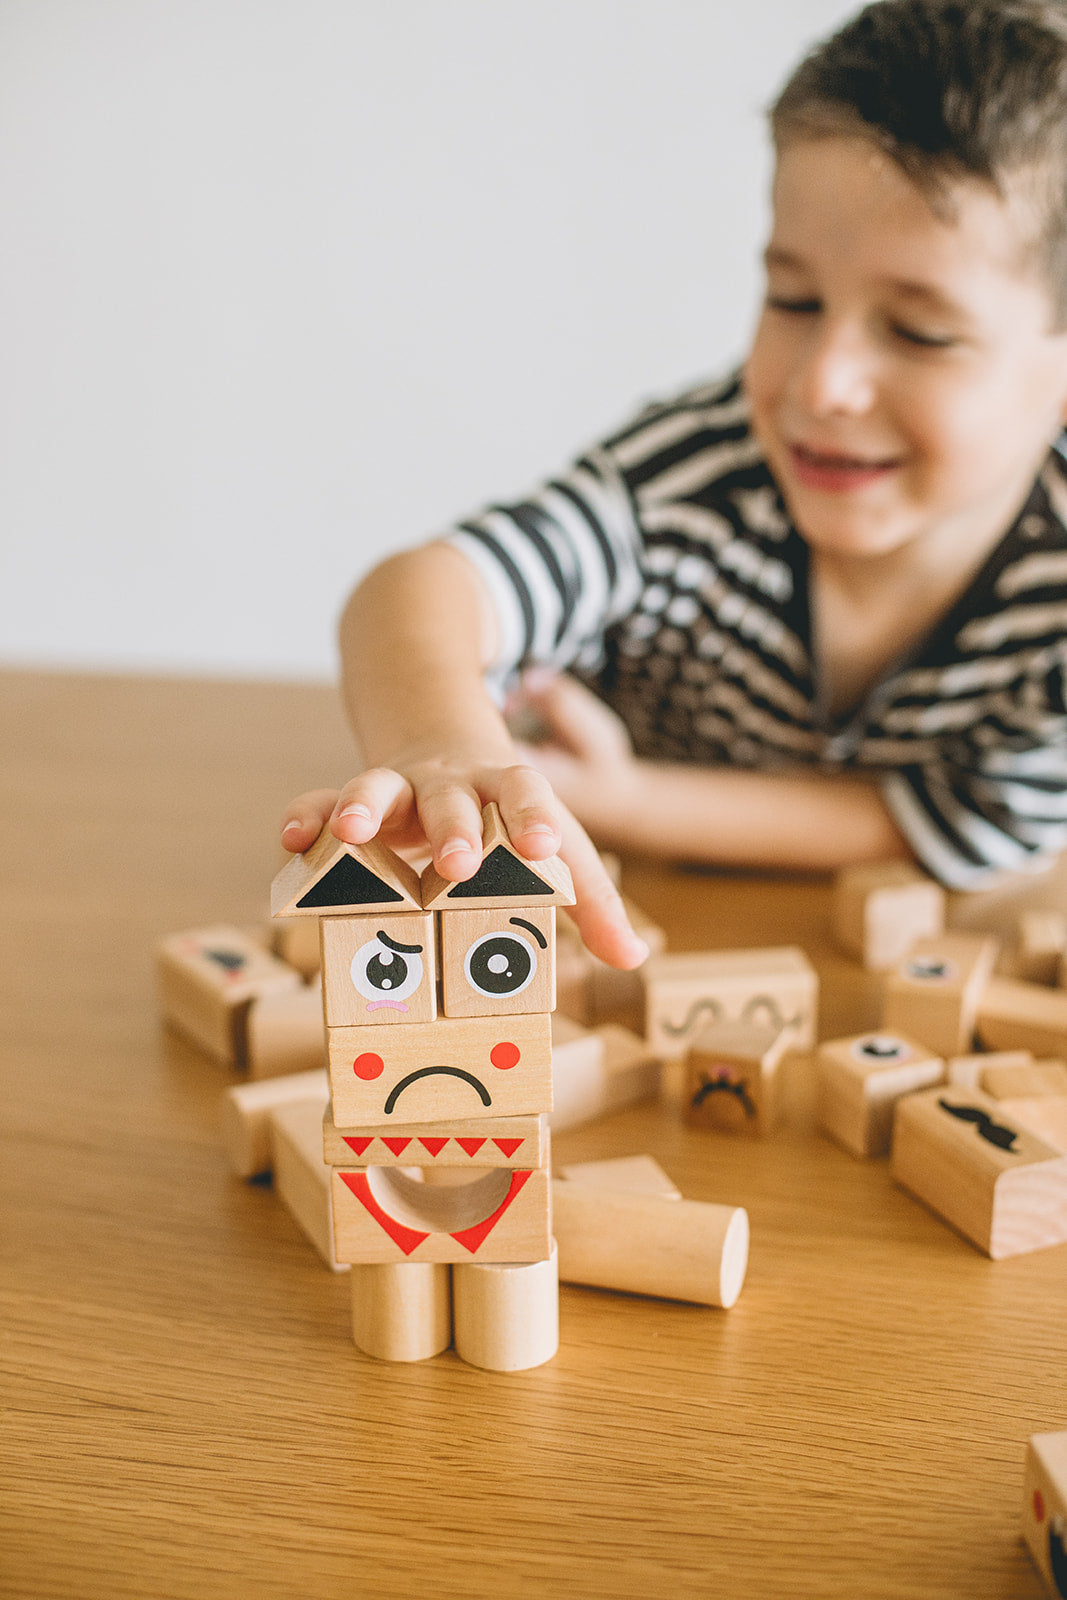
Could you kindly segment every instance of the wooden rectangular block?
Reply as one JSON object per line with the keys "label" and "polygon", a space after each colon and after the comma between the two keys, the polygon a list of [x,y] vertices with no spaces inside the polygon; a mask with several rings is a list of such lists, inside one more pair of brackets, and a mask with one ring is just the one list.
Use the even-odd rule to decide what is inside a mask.
{"label": "wooden rectangular block", "polygon": [[432,1022],[437,1016],[437,995],[434,915],[426,912],[400,912],[388,915],[380,912],[367,916],[331,916],[320,919],[324,1017],[329,1027],[376,1026]]}
{"label": "wooden rectangular block", "polygon": [[1033,1061],[1023,1064],[1006,1064],[993,1061],[984,1069],[979,1080],[979,1088],[999,1101],[1011,1098],[1031,1098],[1041,1096],[1067,1096],[1067,1065],[1060,1061]]}
{"label": "wooden rectangular block", "polygon": [[843,869],[835,876],[831,913],[834,934],[842,948],[873,971],[887,970],[902,960],[916,940],[939,935],[943,931],[946,897],[941,886],[908,862],[894,861],[866,864]]}
{"label": "wooden rectangular block", "polygon": [[876,1033],[824,1042],[818,1050],[817,1067],[819,1086],[818,1112],[820,1125],[838,1144],[863,1159],[889,1154],[895,1105],[901,1097],[939,1082],[944,1075],[944,1062],[923,1045],[903,1035]]}
{"label": "wooden rectangular block", "polygon": [[334,1253],[332,1202],[329,1178],[331,1169],[323,1163],[321,1151],[321,1107],[314,1101],[290,1101],[275,1106],[269,1114],[272,1152],[272,1167],[275,1192],[314,1246],[326,1264],[333,1270],[342,1270],[344,1265]]}
{"label": "wooden rectangular block", "polygon": [[401,1168],[383,1167],[346,1170],[332,1167],[335,1249],[338,1260],[363,1264],[394,1262],[529,1262],[548,1259],[551,1254],[551,1201],[548,1169],[489,1168],[462,1186],[432,1187]]}
{"label": "wooden rectangular block", "polygon": [[275,955],[300,973],[305,982],[309,982],[318,975],[320,967],[320,956],[318,919],[311,917],[288,919],[279,919],[271,923],[266,941]]}
{"label": "wooden rectangular block", "polygon": [[601,1189],[653,1196],[668,1199],[682,1199],[681,1193],[655,1158],[646,1153],[629,1156],[569,1164],[558,1169],[561,1178]]}
{"label": "wooden rectangular block", "polygon": [[326,1036],[323,1022],[321,993],[317,981],[312,985],[291,989],[273,990],[254,998],[247,1015],[246,1030],[247,1069],[250,1079],[261,1079],[304,1072],[326,1066]]}
{"label": "wooden rectangular block", "polygon": [[553,1066],[554,1106],[549,1125],[557,1133],[584,1125],[653,1096],[659,1091],[661,1064],[643,1039],[617,1024],[603,1024],[593,1031],[582,1030],[557,1015],[553,1020]]}
{"label": "wooden rectangular block", "polygon": [[982,1075],[991,1066],[1011,1066],[1028,1065],[1034,1060],[1030,1051],[1004,1051],[1000,1052],[982,1052],[950,1057],[946,1064],[946,1081],[959,1086],[983,1088]]}
{"label": "wooden rectangular block", "polygon": [[[644,1003],[644,984],[641,968],[623,971],[593,957],[591,971],[589,1021],[590,1025],[609,1022],[627,1023],[631,1020],[640,1028]],[[624,895],[623,905],[634,931],[647,945],[651,956],[658,956],[666,950],[666,934],[643,910]]]}
{"label": "wooden rectangular block", "polygon": [[301,977],[243,931],[228,925],[217,925],[172,935],[163,940],[157,950],[157,975],[161,1009],[167,1021],[209,1053],[230,1064],[244,1067],[247,1056],[246,1022],[249,1007],[254,997],[281,990],[301,988]]}
{"label": "wooden rectangular block", "polygon": [[320,1119],[329,1099],[328,1074],[323,1068],[257,1081],[232,1085],[223,1094],[220,1117],[223,1143],[232,1170],[240,1177],[247,1178],[271,1171],[270,1113],[275,1108],[292,1101],[311,1101],[317,1105]]}
{"label": "wooden rectangular block", "polygon": [[818,988],[816,972],[799,947],[765,947],[761,948],[663,954],[650,959],[641,970],[644,977],[646,998],[646,1037],[652,1050],[665,1060],[683,1059],[692,1041],[710,1022],[737,1021],[789,1029],[791,1048],[808,1049],[814,1043]]}
{"label": "wooden rectangular block", "polygon": [[1022,1532],[1034,1561],[1052,1596],[1067,1596],[1067,1431],[1033,1434],[1028,1443],[1025,1472]]}
{"label": "wooden rectangular block", "polygon": [[979,1005],[993,970],[998,947],[995,940],[983,935],[948,934],[936,939],[919,940],[886,981],[882,1026],[888,1033],[903,1033],[926,1044],[933,1051],[945,1058],[965,1053],[972,1045]]}
{"label": "wooden rectangular block", "polygon": [[447,1017],[497,1016],[554,1011],[556,1003],[555,966],[556,927],[554,906],[545,908],[448,910],[437,914],[443,1012]]}
{"label": "wooden rectangular block", "polygon": [[979,1041],[984,1049],[996,1051],[1027,1049],[1038,1057],[1067,1058],[1067,993],[1022,981],[995,977],[989,982],[979,1003],[976,1028]]}
{"label": "wooden rectangular block", "polygon": [[722,1131],[765,1135],[773,1129],[777,1114],[776,1080],[778,1067],[790,1041],[786,1030],[752,1024],[724,1022],[707,1025],[691,1043],[686,1062],[686,1119],[691,1125]]}
{"label": "wooden rectangular block", "polygon": [[569,922],[563,920],[557,928],[556,959],[556,1014],[564,1016],[586,1027],[592,1026],[594,1019],[593,985],[596,962]]}
{"label": "wooden rectangular block", "polygon": [[435,1022],[396,1027],[328,1029],[329,1068],[335,1121],[341,1126],[368,1127],[397,1122],[409,1123],[537,1114],[552,1107],[552,1068],[550,1016],[537,1014],[498,1018],[440,1018]]}
{"label": "wooden rectangular block", "polygon": [[897,1104],[892,1147],[892,1176],[995,1260],[1067,1241],[1067,1157],[1014,1122],[990,1096],[945,1085],[905,1097]]}
{"label": "wooden rectangular block", "polygon": [[431,1124],[423,1123],[362,1129],[338,1128],[328,1107],[322,1124],[324,1160],[330,1165],[350,1167],[354,1164],[470,1169],[494,1167],[542,1167],[549,1160],[547,1115],[473,1119]]}
{"label": "wooden rectangular block", "polygon": [[1013,976],[1022,981],[1053,985],[1059,982],[1062,959],[1067,943],[1067,920],[1061,912],[1049,910],[1023,911],[1019,917],[1018,935],[1013,964]]}

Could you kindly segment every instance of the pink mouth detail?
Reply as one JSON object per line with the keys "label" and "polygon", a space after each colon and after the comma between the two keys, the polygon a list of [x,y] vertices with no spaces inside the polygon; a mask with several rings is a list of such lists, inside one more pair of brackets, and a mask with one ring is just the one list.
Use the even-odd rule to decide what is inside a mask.
{"label": "pink mouth detail", "polygon": [[790,446],[790,459],[795,476],[804,487],[833,492],[844,492],[865,487],[882,480],[896,468],[898,463],[891,459],[860,458],[842,453],[821,452],[799,444]]}
{"label": "pink mouth detail", "polygon": [[382,1000],[368,1003],[366,1008],[368,1012],[372,1012],[382,1009],[391,1009],[406,1013],[410,1008],[406,1005],[399,1002],[388,1000]]}

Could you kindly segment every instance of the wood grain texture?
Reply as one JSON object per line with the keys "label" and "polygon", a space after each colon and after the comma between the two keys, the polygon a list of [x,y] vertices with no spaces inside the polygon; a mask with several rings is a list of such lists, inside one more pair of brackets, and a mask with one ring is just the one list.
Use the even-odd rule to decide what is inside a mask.
{"label": "wood grain texture", "polygon": [[[404,1600],[431,1584],[440,1600],[566,1595],[568,1600],[782,1600],[1041,1600],[1046,1591],[1019,1535],[1026,1438],[1067,1426],[1066,1246],[993,1264],[892,1183],[884,1164],[858,1163],[817,1133],[810,1063],[788,1057],[783,1127],[763,1142],[687,1130],[671,1094],[558,1137],[561,1163],[649,1152],[691,1198],[745,1204],[754,1234],[746,1288],[730,1313],[573,1287],[561,1289],[561,1352],[527,1374],[488,1375],[448,1354],[408,1367],[371,1362],[352,1347],[348,1283],[325,1270],[269,1187],[232,1175],[216,1127],[228,1070],[160,1027],[151,974],[154,942],[176,928],[263,920],[283,806],[311,783],[346,781],[357,765],[333,692],[326,688],[7,673],[0,685],[0,806],[6,850],[0,898],[0,1276],[4,1413],[0,1431],[0,1594],[7,1600],[331,1600],[357,1592]],[[672,949],[800,943],[820,973],[823,1035],[843,1037],[878,1026],[880,985],[829,941],[827,878],[681,872],[634,860],[625,866],[626,892],[668,931]]]}

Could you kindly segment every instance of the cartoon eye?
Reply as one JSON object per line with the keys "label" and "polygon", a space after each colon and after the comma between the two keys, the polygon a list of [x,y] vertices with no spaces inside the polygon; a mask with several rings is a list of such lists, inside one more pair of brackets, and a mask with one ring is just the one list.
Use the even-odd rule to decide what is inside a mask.
{"label": "cartoon eye", "polygon": [[422,946],[401,944],[380,931],[376,937],[360,947],[351,961],[350,971],[353,984],[359,993],[371,1002],[399,1004],[408,998],[418,989],[423,977]]}
{"label": "cartoon eye", "polygon": [[[521,934],[491,933],[480,938],[467,950],[463,971],[474,992],[490,998],[514,997],[527,988],[537,971],[537,955],[532,945]],[[539,942],[544,943],[536,929],[525,923],[537,937]]]}
{"label": "cartoon eye", "polygon": [[908,1047],[900,1040],[890,1036],[874,1035],[856,1042],[852,1048],[852,1052],[857,1058],[879,1062],[894,1062],[906,1056],[909,1052]]}

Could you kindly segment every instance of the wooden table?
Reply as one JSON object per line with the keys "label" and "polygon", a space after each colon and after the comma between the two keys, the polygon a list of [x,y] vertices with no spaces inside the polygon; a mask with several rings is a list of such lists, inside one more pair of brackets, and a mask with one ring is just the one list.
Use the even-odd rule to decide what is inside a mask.
{"label": "wooden table", "polygon": [[[790,1123],[763,1144],[684,1130],[668,1098],[558,1139],[560,1160],[651,1151],[690,1197],[746,1205],[754,1234],[748,1283],[730,1312],[569,1288],[562,1293],[562,1348],[549,1366],[515,1377],[483,1374],[447,1355],[416,1367],[374,1364],[350,1345],[346,1283],[325,1270],[267,1186],[229,1175],[215,1127],[226,1071],[160,1028],[153,994],[152,948],[162,933],[215,921],[259,921],[278,862],[276,819],[291,792],[348,776],[353,754],[332,694],[324,688],[16,674],[0,676],[2,1083],[0,1087],[0,1595],[18,1600],[182,1600],[361,1597],[664,1596],[1023,1600],[1042,1591],[1017,1534],[1024,1446],[1030,1432],[1067,1427],[1067,1246],[992,1264],[891,1183],[884,1163],[856,1162],[814,1132],[805,1064],[793,1070]],[[821,969],[823,1036],[859,1030],[877,1020],[878,986],[829,946],[826,881],[687,874],[631,865],[628,892],[669,929],[673,948],[801,942]]]}

